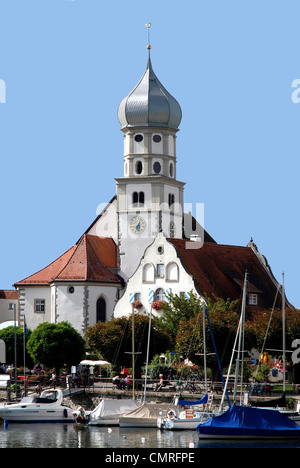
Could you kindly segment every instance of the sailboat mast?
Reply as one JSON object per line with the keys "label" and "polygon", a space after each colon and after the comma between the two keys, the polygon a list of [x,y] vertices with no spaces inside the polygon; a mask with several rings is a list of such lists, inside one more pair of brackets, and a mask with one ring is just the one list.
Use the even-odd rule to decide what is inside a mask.
{"label": "sailboat mast", "polygon": [[205,323],[205,305],[203,305],[203,340],[204,358],[204,365],[205,383],[205,393],[207,393],[207,370],[206,353],[206,340]]}
{"label": "sailboat mast", "polygon": [[282,330],[283,350],[283,390],[285,393],[286,387],[286,348],[285,323],[285,295],[284,276],[284,271],[282,274],[283,278],[282,291]]}
{"label": "sailboat mast", "polygon": [[[234,389],[234,393],[233,400],[235,404],[236,402],[236,397],[238,381],[239,373],[239,368],[241,356],[242,354],[242,360],[243,358],[243,351],[244,343],[244,327],[246,302],[247,284],[247,273],[246,271],[245,275],[243,291],[243,295],[241,315],[240,320],[239,335],[238,350],[236,362],[235,382]],[[241,401],[242,399],[242,391],[243,375],[241,375]],[[243,362],[241,368],[243,372]]]}
{"label": "sailboat mast", "polygon": [[132,304],[132,384],[133,398],[134,401],[135,397],[135,349],[134,345],[135,339],[135,333],[134,326],[135,328],[134,317],[134,304]]}

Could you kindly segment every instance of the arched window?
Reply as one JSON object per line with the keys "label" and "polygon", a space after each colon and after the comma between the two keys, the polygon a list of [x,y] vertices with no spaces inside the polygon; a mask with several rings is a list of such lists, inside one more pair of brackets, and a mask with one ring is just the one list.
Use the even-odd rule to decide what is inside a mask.
{"label": "arched window", "polygon": [[155,274],[154,264],[149,263],[145,265],[143,269],[143,281],[146,282],[154,282]]}
{"label": "arched window", "polygon": [[169,194],[168,197],[168,203],[170,208],[174,205],[175,201],[175,197],[174,194]]}
{"label": "arched window", "polygon": [[138,202],[138,192],[133,192],[132,197],[132,204],[137,204]]}
{"label": "arched window", "polygon": [[178,281],[179,277],[179,273],[178,266],[175,262],[171,262],[173,263],[168,264],[166,270],[166,279],[169,281]]}
{"label": "arched window", "polygon": [[164,301],[165,299],[165,294],[163,289],[162,288],[158,288],[155,292],[155,301]]}
{"label": "arched window", "polygon": [[143,205],[144,205],[144,198],[145,200],[144,192],[139,192],[138,201],[140,206]]}
{"label": "arched window", "polygon": [[104,298],[102,297],[101,297],[97,300],[96,309],[96,322],[106,322],[106,302]]}
{"label": "arched window", "polygon": [[145,197],[144,192],[133,192],[132,197],[132,204],[137,207],[138,206],[143,206],[145,201]]}

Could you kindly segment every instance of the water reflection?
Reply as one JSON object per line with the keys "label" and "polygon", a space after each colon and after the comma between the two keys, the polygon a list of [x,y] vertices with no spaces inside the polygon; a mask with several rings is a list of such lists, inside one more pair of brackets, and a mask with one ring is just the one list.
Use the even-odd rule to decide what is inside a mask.
{"label": "water reflection", "polygon": [[154,428],[141,429],[112,427],[79,426],[74,424],[10,424],[5,430],[3,426],[0,429],[0,448],[92,448],[123,449],[128,448],[187,449],[192,447],[199,448],[221,448],[225,447],[232,448],[236,447],[243,448],[300,448],[300,441],[266,441],[262,442],[256,441],[242,441],[238,442],[230,441],[199,441],[197,435],[196,431],[164,431]]}

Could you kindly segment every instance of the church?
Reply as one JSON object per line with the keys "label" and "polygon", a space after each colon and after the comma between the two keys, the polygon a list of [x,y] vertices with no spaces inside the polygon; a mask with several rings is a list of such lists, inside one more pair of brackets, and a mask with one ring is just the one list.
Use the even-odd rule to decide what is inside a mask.
{"label": "church", "polygon": [[[67,321],[83,335],[88,327],[100,322],[106,322],[113,318],[131,314],[133,309],[140,313],[162,314],[160,301],[168,301],[170,292],[188,297],[191,290],[205,302],[205,296],[237,299],[241,297],[245,272],[248,271],[247,306],[254,309],[272,308],[276,294],[281,287],[273,274],[266,258],[260,254],[252,239],[246,246],[219,245],[203,228],[200,221],[184,211],[184,182],[178,180],[176,166],[177,161],[176,140],[182,116],[181,107],[177,101],[164,87],[153,70],[150,53],[152,46],[148,45],[148,58],[145,72],[135,87],[121,102],[118,109],[118,118],[123,136],[124,159],[124,174],[116,179],[116,192],[109,203],[86,230],[74,245],[44,268],[13,285],[17,294],[17,306],[18,316],[25,316],[28,328],[34,329],[41,323]],[[281,306],[280,293],[276,305]]]}

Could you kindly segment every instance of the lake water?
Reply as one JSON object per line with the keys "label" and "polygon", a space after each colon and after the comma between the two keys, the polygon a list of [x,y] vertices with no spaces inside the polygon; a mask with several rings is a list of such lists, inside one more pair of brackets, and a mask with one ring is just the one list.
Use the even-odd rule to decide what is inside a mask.
{"label": "lake water", "polygon": [[155,449],[159,450],[170,449],[175,449],[183,451],[190,450],[193,443],[196,453],[198,448],[231,448],[235,447],[242,448],[300,448],[300,441],[285,441],[245,442],[199,441],[197,435],[196,431],[162,431],[156,428],[138,429],[132,428],[81,426],[74,424],[60,424],[9,424],[7,428],[0,426],[0,448],[100,448],[109,450],[114,449],[119,452],[128,449]]}

